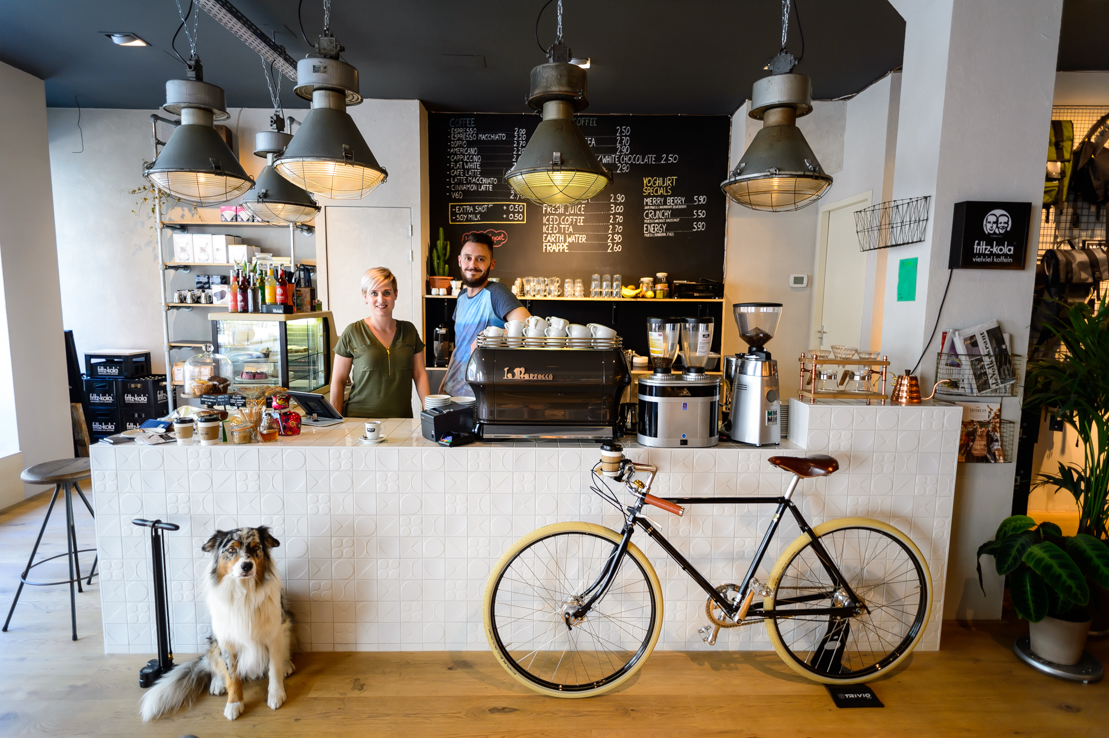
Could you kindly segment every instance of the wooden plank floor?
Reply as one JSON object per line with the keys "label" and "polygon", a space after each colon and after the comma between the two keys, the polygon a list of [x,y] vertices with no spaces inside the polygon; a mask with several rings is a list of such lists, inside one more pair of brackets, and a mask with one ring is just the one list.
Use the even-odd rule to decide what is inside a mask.
{"label": "wooden plank floor", "polygon": [[[78,599],[79,642],[70,641],[68,591],[62,587],[26,589],[8,633],[0,633],[0,736],[32,735],[97,736],[328,736],[372,735],[628,737],[785,736],[1104,736],[1109,734],[1109,683],[1074,685],[1036,673],[1015,659],[1010,644],[1027,626],[1009,623],[969,626],[946,623],[942,652],[915,654],[908,665],[872,684],[885,709],[837,710],[823,688],[798,677],[772,653],[655,653],[630,686],[615,694],[587,700],[557,700],[534,695],[511,679],[486,652],[298,654],[298,671],[287,681],[288,703],[275,713],[265,706],[262,682],[247,687],[247,712],[233,724],[221,717],[224,699],[205,695],[191,710],[147,726],[137,718],[137,671],[148,657],[104,655],[96,583]],[[44,514],[46,499],[40,497],[0,515],[0,614],[6,615],[16,582]],[[64,550],[60,519],[52,521],[42,553],[48,556]],[[94,531],[86,516],[79,518],[78,539],[90,543]],[[1093,652],[1109,663],[1109,642],[1091,643]],[[51,564],[39,568],[49,577]]]}

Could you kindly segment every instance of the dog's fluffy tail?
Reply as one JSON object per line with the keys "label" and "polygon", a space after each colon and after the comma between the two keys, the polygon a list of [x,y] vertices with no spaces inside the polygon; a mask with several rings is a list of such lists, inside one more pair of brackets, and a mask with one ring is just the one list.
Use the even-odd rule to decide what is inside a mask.
{"label": "dog's fluffy tail", "polygon": [[187,704],[191,705],[207,686],[212,674],[208,654],[175,668],[158,680],[143,696],[140,703],[140,714],[144,722],[154,720]]}

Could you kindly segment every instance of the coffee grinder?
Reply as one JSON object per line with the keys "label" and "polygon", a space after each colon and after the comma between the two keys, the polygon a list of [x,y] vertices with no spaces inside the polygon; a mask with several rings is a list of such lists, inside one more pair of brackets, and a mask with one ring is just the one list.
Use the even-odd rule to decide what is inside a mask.
{"label": "coffee grinder", "polygon": [[[653,372],[640,378],[638,383],[637,442],[647,447],[709,447],[717,445],[720,390],[720,377],[706,374],[705,367],[710,359],[714,326],[712,317],[676,319],[648,318],[648,334]],[[678,350],[679,337],[681,342],[685,367],[681,374],[672,373],[671,368]]]}
{"label": "coffee grinder", "polygon": [[763,346],[773,337],[780,319],[782,308],[781,303],[741,303],[733,305],[734,316],[738,326],[740,338],[748,344],[747,354],[738,354],[730,382],[732,390],[729,437],[735,441],[759,446],[779,444],[781,440],[779,383],[777,363]]}

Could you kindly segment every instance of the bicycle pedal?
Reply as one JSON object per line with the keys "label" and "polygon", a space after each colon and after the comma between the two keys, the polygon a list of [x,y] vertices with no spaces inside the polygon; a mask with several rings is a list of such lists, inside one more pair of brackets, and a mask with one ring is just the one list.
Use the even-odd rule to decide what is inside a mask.
{"label": "bicycle pedal", "polygon": [[772,595],[772,591],[768,586],[763,584],[757,578],[752,578],[750,585],[750,590],[755,592],[758,596],[765,597]]}
{"label": "bicycle pedal", "polygon": [[720,630],[720,626],[707,625],[700,628],[698,632],[704,642],[711,646],[715,646],[718,634]]}

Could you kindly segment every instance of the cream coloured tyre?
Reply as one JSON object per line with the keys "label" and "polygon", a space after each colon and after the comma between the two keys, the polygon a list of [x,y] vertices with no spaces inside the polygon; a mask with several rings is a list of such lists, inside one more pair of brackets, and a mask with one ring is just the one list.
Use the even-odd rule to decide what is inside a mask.
{"label": "cream coloured tyre", "polygon": [[778,607],[802,613],[794,617],[766,619],[766,626],[774,649],[791,668],[804,677],[823,683],[853,684],[887,672],[902,662],[917,645],[927,625],[932,601],[932,584],[926,561],[916,545],[903,532],[881,521],[863,518],[844,518],[828,521],[814,528],[814,533],[865,608],[864,612],[847,618],[823,614],[803,615],[806,609],[818,610],[837,606],[843,595],[816,554],[808,533],[797,538],[778,559],[768,583],[771,594],[764,599],[764,612]]}
{"label": "cream coloured tyre", "polygon": [[663,610],[661,587],[653,566],[639,548],[631,543],[610,587],[579,622],[569,614],[595,591],[607,563],[622,539],[619,533],[605,527],[582,522],[567,522],[545,526],[519,539],[498,561],[487,583],[482,607],[487,642],[503,667],[521,683],[544,695],[566,698],[593,697],[615,689],[632,677],[654,650],[661,629]]}

